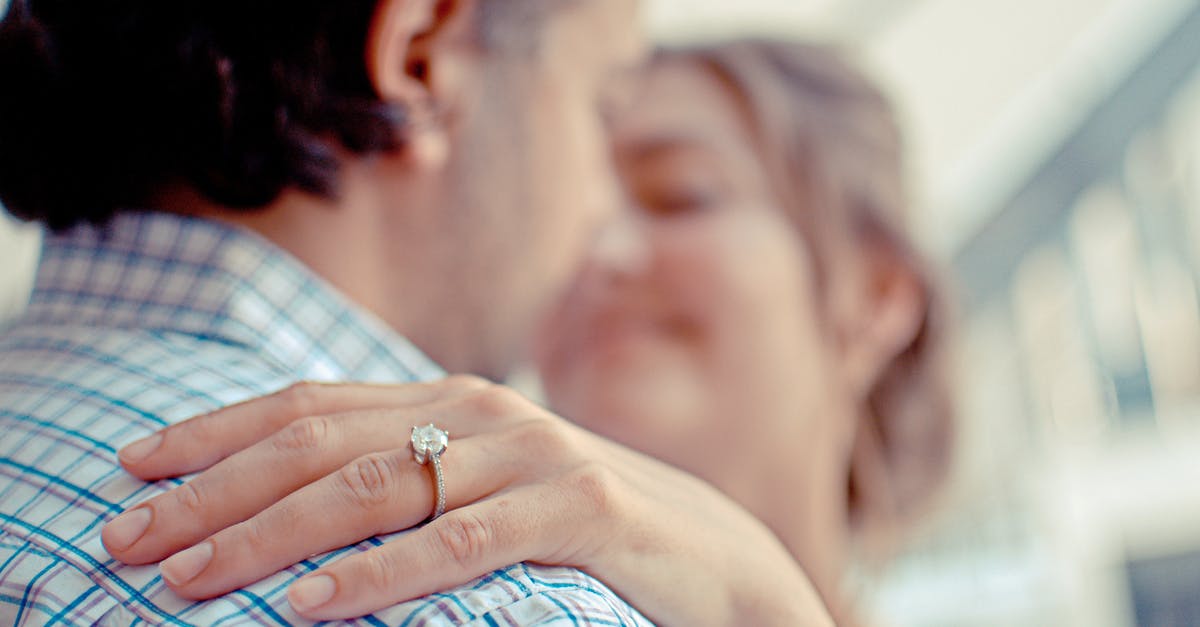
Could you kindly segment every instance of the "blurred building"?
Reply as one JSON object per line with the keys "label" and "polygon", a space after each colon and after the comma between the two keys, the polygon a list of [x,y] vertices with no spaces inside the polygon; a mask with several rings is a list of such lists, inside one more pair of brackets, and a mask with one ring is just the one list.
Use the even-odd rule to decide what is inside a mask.
{"label": "blurred building", "polygon": [[1038,107],[1014,113],[1021,126],[1007,125],[1006,136],[971,156],[979,160],[961,171],[966,179],[943,183],[956,191],[933,210],[960,211],[962,232],[926,237],[945,242],[962,298],[964,427],[962,472],[943,528],[896,569],[884,602],[899,624],[1200,625],[1200,367],[1200,312],[1197,308],[1200,194],[1200,7],[1194,3],[1130,3],[1126,12],[1115,2],[1111,18],[1099,20],[1077,49],[1046,70],[1055,79],[1029,97]]}

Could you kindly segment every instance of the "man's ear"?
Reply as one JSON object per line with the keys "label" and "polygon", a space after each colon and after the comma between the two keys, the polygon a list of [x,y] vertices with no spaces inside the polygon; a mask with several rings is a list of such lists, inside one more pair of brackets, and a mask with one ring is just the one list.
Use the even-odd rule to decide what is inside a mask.
{"label": "man's ear", "polygon": [[452,108],[469,73],[467,67],[474,57],[476,8],[477,0],[380,0],[370,26],[365,54],[368,76],[380,99],[404,109],[404,152],[414,166],[423,169],[440,167],[446,160],[449,149],[446,114]]}
{"label": "man's ear", "polygon": [[848,380],[856,391],[862,395],[867,394],[890,363],[910,346],[920,332],[928,312],[928,297],[927,288],[914,267],[897,251],[885,244],[869,246],[860,280],[851,282],[858,292],[850,301],[856,303],[843,319],[842,332],[843,362]]}

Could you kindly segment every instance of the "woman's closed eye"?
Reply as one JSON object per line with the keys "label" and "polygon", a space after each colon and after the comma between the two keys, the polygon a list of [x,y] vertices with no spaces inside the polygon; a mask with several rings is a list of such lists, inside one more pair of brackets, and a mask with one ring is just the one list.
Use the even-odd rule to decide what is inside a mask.
{"label": "woman's closed eye", "polygon": [[672,185],[664,188],[643,193],[640,202],[642,209],[654,217],[673,217],[710,210],[720,204],[722,195],[716,187],[711,185]]}
{"label": "woman's closed eye", "polygon": [[655,217],[677,217],[710,211],[728,203],[734,190],[720,169],[701,159],[677,159],[642,170],[636,191],[636,198],[644,211]]}
{"label": "woman's closed eye", "polygon": [[657,141],[630,151],[635,156],[626,163],[626,179],[632,195],[642,210],[652,217],[678,217],[709,211],[729,203],[737,189],[729,177],[728,167],[707,148],[688,140]]}

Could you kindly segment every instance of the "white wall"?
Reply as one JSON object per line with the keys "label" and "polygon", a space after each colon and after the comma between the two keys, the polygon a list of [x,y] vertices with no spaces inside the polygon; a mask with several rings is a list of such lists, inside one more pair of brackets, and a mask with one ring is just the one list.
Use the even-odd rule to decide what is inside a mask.
{"label": "white wall", "polygon": [[0,219],[0,322],[21,311],[27,299],[38,252],[39,239],[37,229],[26,225],[18,225],[5,214]]}

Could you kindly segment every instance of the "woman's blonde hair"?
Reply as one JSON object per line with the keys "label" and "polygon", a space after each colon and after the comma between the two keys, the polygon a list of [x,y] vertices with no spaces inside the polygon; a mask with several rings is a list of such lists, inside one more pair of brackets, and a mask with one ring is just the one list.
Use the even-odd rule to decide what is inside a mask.
{"label": "woman's blonde hair", "polygon": [[661,60],[699,63],[727,85],[744,111],[773,188],[812,251],[819,291],[828,294],[838,256],[885,250],[888,259],[905,267],[919,282],[924,292],[925,316],[911,342],[886,366],[862,402],[861,417],[847,480],[848,513],[856,531],[895,532],[925,510],[949,471],[953,438],[953,407],[945,353],[947,326],[944,297],[935,278],[904,229],[907,204],[901,135],[891,106],[881,92],[836,49],[799,43],[753,40],[661,52]]}

